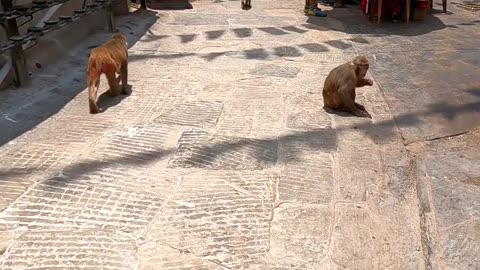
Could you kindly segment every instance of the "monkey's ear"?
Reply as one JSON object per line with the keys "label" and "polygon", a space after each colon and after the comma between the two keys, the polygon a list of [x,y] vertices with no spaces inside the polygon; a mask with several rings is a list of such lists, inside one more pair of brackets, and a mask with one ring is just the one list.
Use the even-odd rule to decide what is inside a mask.
{"label": "monkey's ear", "polygon": [[350,62],[350,66],[351,66],[355,73],[356,74],[360,73],[359,72],[359,66],[356,62],[355,64],[355,61],[351,61],[353,62]]}

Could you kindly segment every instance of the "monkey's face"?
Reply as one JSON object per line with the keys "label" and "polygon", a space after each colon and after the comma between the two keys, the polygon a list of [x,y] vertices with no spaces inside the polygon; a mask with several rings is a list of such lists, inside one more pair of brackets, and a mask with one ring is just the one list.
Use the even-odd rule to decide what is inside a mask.
{"label": "monkey's face", "polygon": [[364,78],[366,75],[369,68],[369,63],[367,62],[362,62],[364,63],[359,63],[357,64],[359,77]]}
{"label": "monkey's face", "polygon": [[369,63],[367,58],[363,56],[358,56],[354,58],[353,63],[355,71],[358,77],[363,78],[365,77],[367,72],[369,68]]}

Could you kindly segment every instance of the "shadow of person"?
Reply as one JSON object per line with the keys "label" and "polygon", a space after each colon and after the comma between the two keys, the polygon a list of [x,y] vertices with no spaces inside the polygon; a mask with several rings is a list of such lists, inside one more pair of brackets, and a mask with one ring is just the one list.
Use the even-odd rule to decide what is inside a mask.
{"label": "shadow of person", "polygon": [[[107,112],[106,111],[111,107],[113,107],[121,103],[123,99],[124,99],[130,95],[128,94],[123,94],[121,91],[121,85],[119,85],[119,95],[112,97],[108,94],[108,90],[100,95],[97,102],[99,109],[100,107],[101,113]],[[131,94],[132,89],[132,85],[128,84],[127,83],[127,88]]]}
{"label": "shadow of person", "polygon": [[[320,31],[335,31],[350,34],[368,34],[370,38],[395,35],[398,36],[419,36],[444,29],[448,26],[439,17],[435,16],[426,16],[423,22],[417,22],[411,19],[410,24],[416,27],[411,27],[406,30],[405,23],[395,23],[385,18],[380,25],[376,26],[376,23],[369,21],[367,16],[358,9],[358,5],[347,5],[346,8],[336,8],[327,11],[328,17],[324,18],[309,16],[303,26],[308,29]],[[437,11],[433,10],[434,15]]]}

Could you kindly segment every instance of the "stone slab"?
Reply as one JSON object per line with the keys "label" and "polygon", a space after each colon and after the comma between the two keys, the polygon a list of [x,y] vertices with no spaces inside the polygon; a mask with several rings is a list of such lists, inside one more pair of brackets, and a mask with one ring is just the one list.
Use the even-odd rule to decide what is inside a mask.
{"label": "stone slab", "polygon": [[185,168],[206,168],[218,170],[256,170],[270,167],[276,164],[278,143],[276,140],[264,140],[235,137],[215,136],[200,130],[191,130],[183,133],[178,143],[178,148],[173,157],[169,163],[169,167],[174,168],[178,167]]}
{"label": "stone slab", "polygon": [[54,269],[69,268],[72,266],[88,269],[98,268],[109,269],[131,269],[136,266],[135,257],[136,246],[134,240],[125,235],[123,236],[101,231],[84,230],[74,231],[51,231],[47,232],[29,232],[22,235],[9,247],[8,253],[4,254],[5,258],[0,263],[0,267],[6,270],[10,270],[22,268],[33,269]]}
{"label": "stone slab", "polygon": [[[172,248],[188,256],[200,258],[211,265],[206,269],[215,269],[215,264],[221,267],[238,269],[245,268],[257,269],[256,266],[265,265],[264,260],[265,253],[269,248],[269,223],[272,217],[272,208],[274,197],[274,189],[278,179],[276,175],[268,172],[236,171],[200,171],[184,177],[182,185],[172,196],[159,216],[154,221],[147,237],[160,245]],[[189,266],[193,268],[196,262],[186,261],[179,264],[179,267]],[[162,260],[160,265],[168,265],[169,260]]]}
{"label": "stone slab", "polygon": [[[455,9],[456,15],[451,17],[435,14],[427,17],[425,21],[412,23],[413,27],[406,31],[401,24],[382,23],[382,28],[373,28],[369,22],[360,18],[356,10],[343,10],[336,13],[336,18],[342,20],[346,26],[345,31],[351,34],[354,47],[362,54],[370,57],[372,74],[379,80],[387,102],[400,128],[403,137],[408,143],[453,135],[480,128],[479,97],[480,86],[478,79],[480,75],[480,63],[473,59],[480,59],[480,53],[477,49],[480,34],[475,27],[478,16],[456,9],[452,4],[449,8]],[[416,117],[419,121],[411,121],[412,117]],[[430,44],[426,50],[424,44]]]}
{"label": "stone slab", "polygon": [[[423,209],[428,220],[431,220],[427,224],[426,235],[432,239],[429,243],[432,253],[429,258],[434,266],[439,267],[443,265],[450,269],[476,269],[480,264],[480,250],[479,245],[480,237],[480,156],[476,150],[469,149],[461,151],[444,151],[438,154],[426,154],[418,161],[418,165],[423,197]],[[434,216],[434,221],[430,218]]]}
{"label": "stone slab", "polygon": [[182,103],[175,107],[170,111],[166,112],[165,114],[161,115],[154,119],[154,122],[162,124],[173,124],[186,126],[205,127],[210,127],[215,125],[222,112],[223,106],[223,102],[213,101],[193,101]]}

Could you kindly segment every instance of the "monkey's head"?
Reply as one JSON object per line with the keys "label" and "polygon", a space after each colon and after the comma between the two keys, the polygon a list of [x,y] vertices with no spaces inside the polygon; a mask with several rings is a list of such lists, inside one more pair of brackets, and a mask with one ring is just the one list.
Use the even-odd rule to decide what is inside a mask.
{"label": "monkey's head", "polygon": [[368,59],[364,56],[356,56],[352,62],[353,67],[355,71],[355,72],[359,78],[364,78],[369,68],[369,64]]}
{"label": "monkey's head", "polygon": [[119,34],[114,34],[112,37],[112,39],[115,39],[120,40],[126,44],[127,44],[127,39],[125,35],[118,33]]}

